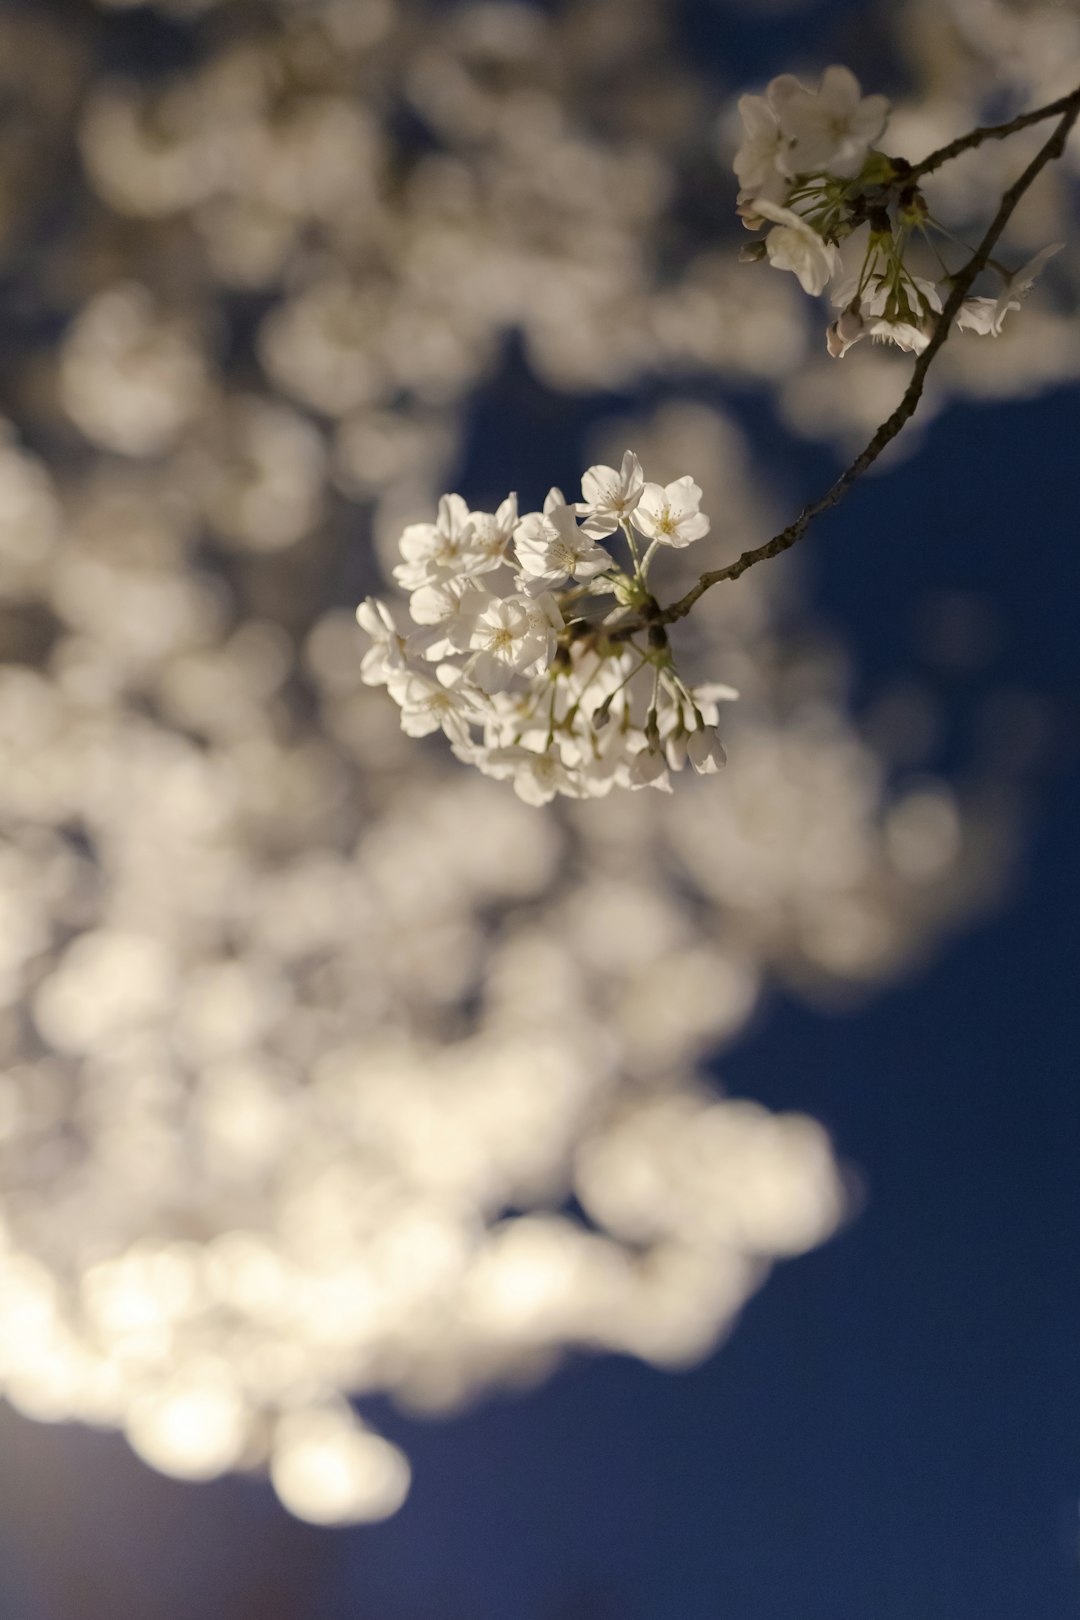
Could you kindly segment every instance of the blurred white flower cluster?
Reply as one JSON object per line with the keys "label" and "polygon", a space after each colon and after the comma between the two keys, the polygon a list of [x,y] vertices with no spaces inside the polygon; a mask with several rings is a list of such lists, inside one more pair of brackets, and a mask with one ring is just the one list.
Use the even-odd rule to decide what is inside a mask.
{"label": "blurred white flower cluster", "polygon": [[[417,738],[442,729],[456,757],[495,778],[511,779],[518,796],[533,806],[547,804],[558,794],[582,798],[604,797],[614,787],[671,789],[669,772],[690,763],[699,774],[713,774],[726,760],[717,734],[718,702],[738,695],[728,686],[688,687],[678,674],[667,638],[612,640],[622,610],[648,602],[648,572],[658,547],[684,548],[708,532],[709,520],[700,510],[701,490],[687,474],[664,486],[646,480],[636,454],[627,450],[618,469],[597,463],[582,476],[582,501],[570,505],[557,487],[550,490],[542,510],[519,517],[514,494],[493,513],[472,512],[457,493],[441,497],[436,522],[408,525],[401,537],[396,582],[409,592],[409,614],[416,629],[404,636],[384,602],[368,598],[357,611],[358,621],[374,642],[362,665],[365,683],[385,686],[400,707],[402,730]],[[626,541],[628,572],[601,542],[618,534]]]}
{"label": "blurred white flower cluster", "polygon": [[[806,356],[807,317],[788,277],[748,277],[722,236],[728,199],[720,166],[701,173],[715,106],[674,34],[674,13],[659,0],[581,0],[544,9],[504,0],[430,9],[427,0],[382,0],[357,8],[336,0],[245,0],[231,9],[228,31],[176,0],[199,33],[198,65],[161,76],[96,79],[82,99],[43,15],[3,24],[11,74],[37,72],[36,95],[74,119],[99,218],[114,217],[65,271],[87,316],[118,278],[150,286],[164,336],[180,325],[208,361],[206,387],[188,433],[217,483],[252,485],[269,461],[269,433],[237,421],[218,372],[213,298],[250,299],[255,328],[243,385],[259,370],[300,456],[304,412],[320,420],[331,486],[352,499],[394,501],[387,484],[415,480],[411,506],[457,438],[456,408],[491,371],[505,333],[518,334],[532,372],[551,387],[579,391],[626,386],[644,375],[697,373],[776,384],[784,422],[793,432],[847,446],[878,424],[898,395],[899,376],[869,343],[849,355],[844,380]],[[988,0],[975,23],[968,0],[907,0],[873,22],[881,52],[901,51],[911,89],[890,116],[890,135],[913,160],[962,130],[1061,94],[1077,54],[1075,13],[1049,0]],[[1026,313],[1020,339],[947,346],[922,409],[926,421],[948,392],[1005,397],[1080,375],[1080,329],[1072,318],[1080,256],[1062,255],[1052,292]],[[960,236],[990,208],[1041,139],[1038,129],[967,155],[926,181],[934,216]],[[121,357],[101,344],[81,347],[64,387],[89,402],[79,421],[94,443],[114,444]],[[1064,173],[1046,176],[1013,224],[1000,256],[1008,265],[1027,263],[1041,243],[1068,237],[1074,202]],[[292,544],[319,520],[310,501],[256,526],[257,487],[230,532],[230,544],[252,549]],[[16,192],[39,167],[15,149],[4,169]],[[725,161],[739,142],[726,113],[720,120]],[[838,286],[860,269],[842,244]],[[912,267],[923,280],[937,280],[933,263]],[[62,105],[66,66],[72,107]]]}
{"label": "blurred white flower cluster", "polygon": [[[763,96],[743,95],[738,105],[747,134],[733,161],[740,184],[738,209],[749,229],[770,225],[763,241],[743,251],[746,258],[766,257],[774,267],[793,272],[807,294],[819,295],[832,283],[831,301],[842,312],[827,330],[828,354],[840,358],[865,335],[919,354],[927,346],[943,306],[942,287],[947,290],[951,274],[931,233],[952,241],[952,234],[934,218],[906,159],[893,159],[875,148],[888,122],[889,104],[882,95],[864,97],[853,73],[835,64],[826,70],[816,91],[807,90],[791,73],[773,78]],[[965,299],[955,319],[959,329],[999,337],[1005,315],[1018,308],[1044,263],[1065,244],[1045,246],[1024,268],[1011,272],[993,262],[1002,289],[996,297],[976,296]],[[938,264],[932,279],[912,269],[913,247],[928,247]],[[840,244],[850,238],[857,268],[847,274],[840,253]]]}
{"label": "blurred white flower cluster", "polygon": [[[771,584],[747,582],[736,616],[722,597],[702,612],[698,658],[721,642],[744,695],[730,722],[741,765],[720,796],[703,780],[672,800],[630,793],[542,817],[399,733],[383,693],[366,686],[360,635],[344,607],[315,614],[300,643],[242,596],[197,558],[190,506],[168,461],[151,471],[109,460],[61,484],[10,435],[0,456],[0,541],[19,616],[0,620],[8,660],[0,665],[0,874],[5,922],[0,952],[0,1387],[24,1414],[119,1426],[152,1465],[190,1479],[265,1464],[290,1509],[317,1521],[380,1517],[399,1504],[409,1476],[403,1457],[355,1417],[345,1396],[387,1390],[414,1409],[449,1409],[492,1383],[535,1380],[569,1346],[615,1349],[674,1366],[707,1354],[776,1258],[809,1248],[833,1231],[845,1204],[839,1169],[819,1127],[704,1090],[695,1065],[744,1030],[763,982],[868,986],[892,975],[968,912],[1003,865],[1002,829],[924,774],[896,793],[845,715],[834,655],[823,650],[786,667]],[[735,430],[708,408],[681,404],[631,428],[646,465],[675,486],[682,453],[708,470],[702,495],[714,511],[762,517]]]}

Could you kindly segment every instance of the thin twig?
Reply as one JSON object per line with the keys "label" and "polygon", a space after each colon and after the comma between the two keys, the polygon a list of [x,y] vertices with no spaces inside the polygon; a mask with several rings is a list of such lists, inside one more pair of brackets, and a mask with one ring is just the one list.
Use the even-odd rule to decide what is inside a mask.
{"label": "thin twig", "polygon": [[929,367],[946,340],[953,321],[976,277],[984,268],[1015,207],[1043,168],[1061,155],[1067,138],[1080,113],[1080,87],[1053,108],[1065,113],[1054,132],[1002,198],[998,211],[969,261],[953,279],[952,286],[928,344],[917,359],[907,388],[895,411],[878,427],[867,445],[824,495],[805,506],[792,523],[761,546],[743,552],[735,561],[722,568],[703,574],[695,586],[676,602],[631,626],[619,626],[612,639],[643,627],[643,622],[662,627],[683,618],[706,590],[716,583],[736,579],[757,563],[779,555],[795,544],[818,515],[838,504],[851,486],[877,459],[917,409]]}
{"label": "thin twig", "polygon": [[1074,91],[1051,103],[998,125],[978,127],[938,149],[905,172],[905,181],[910,182],[935,171],[946,162],[966,151],[974,148],[989,140],[1000,140],[1046,119],[1069,112],[1075,103],[1079,92]]}

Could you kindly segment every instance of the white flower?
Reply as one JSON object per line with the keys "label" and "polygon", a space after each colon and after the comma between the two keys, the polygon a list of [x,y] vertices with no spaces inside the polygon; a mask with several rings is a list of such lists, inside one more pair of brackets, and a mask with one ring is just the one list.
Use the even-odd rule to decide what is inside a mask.
{"label": "white flower", "polygon": [[605,797],[619,781],[625,781],[627,772],[623,769],[629,749],[630,733],[613,724],[602,729],[598,735],[592,732],[578,746],[577,771],[575,780],[582,797]]}
{"label": "white flower", "polygon": [[691,688],[691,696],[705,724],[714,727],[718,724],[720,712],[720,704],[738,700],[739,694],[736,689],[725,683],[706,683]]}
{"label": "white flower", "polygon": [[425,671],[408,671],[400,679],[390,683],[391,694],[401,707],[401,728],[410,736],[423,737],[441,728],[452,743],[466,747],[470,742],[469,724],[482,719],[482,710],[474,697],[464,685],[461,671],[451,665],[440,665],[434,678]]}
{"label": "white flower", "polygon": [[906,321],[894,321],[879,319],[869,327],[871,337],[882,342],[888,341],[906,352],[920,354],[926,347],[929,342],[931,333],[925,326]]}
{"label": "white flower", "polygon": [[574,508],[566,503],[558,489],[552,489],[546,499],[543,512],[527,514],[518,524],[514,539],[515,549],[529,591],[545,591],[563,584],[569,579],[585,582],[613,566],[613,557],[577,524]]}
{"label": "white flower", "polygon": [[744,207],[760,196],[777,203],[781,203],[789,187],[789,179],[778,165],[784,141],[776,114],[765,96],[744,95],[739,99],[738,106],[745,130],[745,136],[734,158],[733,166],[740,183],[739,204]]}
{"label": "white flower", "polygon": [[467,666],[468,673],[482,692],[491,694],[504,691],[515,674],[522,673],[539,663],[550,662],[551,624],[545,612],[527,598],[516,596],[505,599],[491,598],[472,623],[469,645],[473,653]]}
{"label": "white flower", "polygon": [[505,690],[494,694],[480,695],[484,705],[483,727],[485,747],[491,749],[510,744],[535,731],[536,715],[536,694],[531,684],[523,688]]}
{"label": "white flower", "polygon": [[1063,249],[1065,244],[1058,241],[1043,248],[1009,278],[1009,290],[1014,294],[1021,294],[1029,290],[1040,273],[1045,263]]}
{"label": "white flower", "polygon": [[714,774],[726,763],[727,755],[716,732],[710,729],[697,729],[690,734],[687,741],[687,755],[691,764],[696,772],[701,775]]}
{"label": "white flower", "polygon": [[397,626],[390,610],[382,601],[369,596],[356,609],[357,623],[372,638],[373,644],[365,653],[361,663],[360,673],[363,683],[370,686],[386,685],[393,675],[404,670],[406,663],[406,643]]}
{"label": "white flower", "polygon": [[830,279],[839,271],[841,262],[836,246],[825,241],[806,220],[793,211],[760,199],[756,206],[761,216],[775,223],[764,241],[770,262],[776,267],[794,272],[805,292],[813,295],[821,294]]}
{"label": "white flower", "polygon": [[479,511],[470,513],[473,530],[473,535],[470,552],[475,553],[479,561],[470,571],[474,573],[485,572],[502,564],[505,560],[508,547],[518,522],[517,496],[512,492],[499,506],[494,514]]}
{"label": "white flower", "polygon": [[409,609],[413,622],[422,627],[409,636],[406,646],[409,655],[439,660],[468,648],[473,625],[478,615],[494,597],[474,583],[470,576],[461,576],[438,583],[424,586],[410,596]]}
{"label": "white flower", "polygon": [[[566,626],[560,601],[549,587],[577,578],[581,591],[618,597],[619,574],[609,553],[576,519],[577,510],[553,487],[541,511],[518,519],[516,497],[510,495],[494,513],[471,513],[459,496],[442,496],[435,523],[412,525],[402,538],[405,559],[397,577],[412,582],[409,606],[415,628],[404,637],[387,607],[371,597],[358,607],[357,619],[375,641],[361,668],[368,684],[384,684],[400,708],[402,730],[419,738],[442,730],[456,758],[495,779],[511,780],[519,798],[532,805],[547,805],[557,794],[581,799],[605,796],[615,787],[672,790],[668,772],[683,768],[690,753],[689,714],[699,729],[717,724],[720,702],[736,694],[725,686],[688,689],[666,661],[661,669],[642,659],[638,648],[585,637],[559,642]],[[620,469],[594,466],[583,477],[584,511],[607,531],[629,519],[650,543],[682,547],[709,530],[709,521],[700,511],[701,490],[688,474],[665,486],[646,484],[636,456],[627,451]],[[702,738],[692,744],[697,770],[713,771],[723,757],[718,741]],[[506,597],[484,586],[505,562],[519,569]],[[512,537],[519,556],[505,555]]]}
{"label": "white flower", "polygon": [[688,474],[665,486],[653,483],[645,483],[637,506],[632,515],[633,526],[648,539],[676,548],[683,548],[709,532],[709,518],[699,510],[702,491]]}
{"label": "white flower", "polygon": [[984,335],[1000,335],[1005,316],[1011,311],[1021,309],[1023,296],[1030,288],[1047,260],[1062,249],[1064,244],[1056,243],[1043,248],[1024,266],[1007,279],[999,298],[975,297],[966,299],[956,317],[957,327]]}
{"label": "white flower", "polygon": [[628,450],[624,455],[619,471],[601,464],[590,467],[582,477],[583,501],[577,504],[577,512],[587,519],[581,527],[587,535],[597,539],[614,533],[636,508],[644,486],[644,476],[636,454]]}
{"label": "white flower", "polygon": [[474,548],[475,529],[468,507],[460,495],[451,494],[440,497],[435,523],[410,524],[402,534],[399,546],[404,562],[393,569],[395,579],[405,590],[414,591],[426,585],[440,583],[461,573],[476,572],[483,559]]}
{"label": "white flower", "polygon": [[498,778],[511,777],[516,795],[526,803],[538,807],[547,804],[559,793],[574,795],[571,776],[552,749],[538,752],[516,745],[489,750],[484,763],[485,773]]}
{"label": "white flower", "polygon": [[966,298],[957,313],[956,324],[958,330],[967,330],[982,335],[1000,336],[1004,316],[1011,310],[1020,308],[1020,301],[1011,299],[1002,304],[1002,300],[983,296]]}
{"label": "white flower", "polygon": [[557,645],[558,634],[564,627],[565,621],[554,596],[546,591],[530,598],[521,598],[525,603],[531,633],[538,647],[537,660],[540,668],[547,668],[554,657]]}
{"label": "white flower", "polygon": [[838,358],[864,336],[892,343],[908,352],[920,353],[927,346],[935,326],[934,316],[942,310],[942,301],[937,286],[929,280],[905,273],[904,293],[911,319],[900,313],[888,318],[885,313],[893,297],[892,289],[882,282],[855,297],[857,284],[851,277],[837,289],[832,297],[835,304],[849,303],[839,318],[827,331],[827,343],[830,354]]}
{"label": "white flower", "polygon": [[665,755],[658,747],[648,745],[636,754],[630,764],[628,774],[628,784],[631,789],[636,790],[649,786],[668,793],[674,792],[669,777],[668,762]]}
{"label": "white flower", "polygon": [[824,172],[843,178],[853,177],[861,170],[869,150],[885,129],[891,105],[883,95],[863,97],[858,81],[848,68],[834,64],[826,69],[817,92],[806,89],[793,75],[782,75],[772,81],[767,90],[768,101],[776,114],[784,144],[779,163],[790,176]]}

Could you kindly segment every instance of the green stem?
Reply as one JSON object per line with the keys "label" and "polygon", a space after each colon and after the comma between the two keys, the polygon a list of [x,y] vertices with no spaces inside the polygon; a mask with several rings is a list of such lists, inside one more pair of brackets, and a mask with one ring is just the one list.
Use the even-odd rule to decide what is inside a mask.
{"label": "green stem", "polygon": [[648,572],[652,559],[660,544],[659,538],[654,538],[649,545],[645,553],[641,566],[641,578],[643,583],[647,583]]}
{"label": "green stem", "polygon": [[640,556],[629,520],[621,519],[620,525],[626,537],[633,562],[636,579],[644,583],[641,568]]}

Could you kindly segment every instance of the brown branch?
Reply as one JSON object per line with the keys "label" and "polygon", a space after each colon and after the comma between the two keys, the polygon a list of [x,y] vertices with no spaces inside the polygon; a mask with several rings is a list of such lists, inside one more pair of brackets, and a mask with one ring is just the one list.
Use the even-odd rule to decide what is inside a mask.
{"label": "brown branch", "polygon": [[1058,106],[1066,109],[1058,127],[1002,198],[998,211],[969,261],[952,280],[952,286],[928,344],[917,359],[904,395],[895,410],[878,428],[864,449],[823,495],[803,508],[793,522],[764,544],[742,553],[733,563],[704,574],[684,596],[662,610],[636,619],[633,625],[622,624],[611,632],[613,639],[622,639],[649,624],[661,627],[684,617],[708,588],[717,583],[738,578],[756,563],[778,556],[795,544],[818,515],[840,503],[851,486],[878,458],[916,411],[929,367],[946,340],[952,324],[974,280],[984,268],[1013,211],[1042,169],[1061,155],[1067,138],[1080,113],[1080,86]]}
{"label": "brown branch", "polygon": [[978,127],[942,146],[905,172],[904,179],[909,183],[935,171],[946,162],[988,140],[1000,140],[1046,119],[1071,111],[1080,93],[1080,88],[1041,108],[1022,114],[1007,122],[998,125]]}

